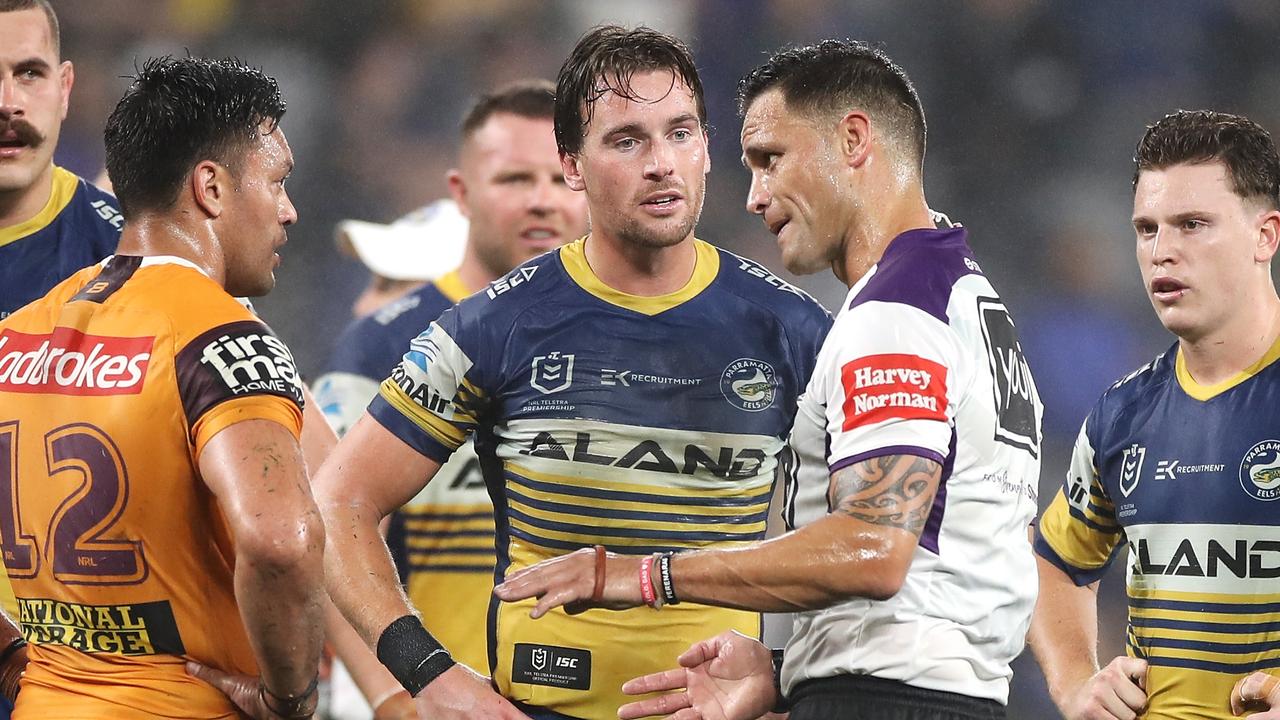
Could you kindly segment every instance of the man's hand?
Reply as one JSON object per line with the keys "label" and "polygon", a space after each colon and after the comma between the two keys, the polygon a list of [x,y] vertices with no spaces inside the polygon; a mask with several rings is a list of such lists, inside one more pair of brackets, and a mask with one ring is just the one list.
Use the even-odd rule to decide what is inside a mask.
{"label": "man's hand", "polygon": [[535,620],[558,606],[565,606],[568,613],[578,612],[590,608],[625,609],[644,605],[639,582],[639,570],[643,558],[606,553],[603,561],[605,573],[600,602],[592,602],[596,579],[597,554],[594,548],[584,548],[563,556],[541,562],[507,576],[504,582],[495,587],[494,594],[503,601],[510,602],[536,597],[538,601],[530,615]]}
{"label": "man's hand", "polygon": [[1061,708],[1067,720],[1134,720],[1147,704],[1147,697],[1145,692],[1147,665],[1146,660],[1121,656],[1114,659],[1091,677],[1068,698]]}
{"label": "man's hand", "polygon": [[494,691],[487,679],[460,663],[443,673],[424,688],[415,698],[420,717],[435,720],[471,720],[479,718],[498,720],[530,720],[509,702]]}
{"label": "man's hand", "polygon": [[624,683],[623,692],[629,695],[675,690],[683,691],[629,703],[619,709],[619,717],[625,720],[660,715],[672,720],[751,720],[765,714],[774,706],[776,699],[770,650],[758,641],[730,631],[694,645],[678,658],[679,668],[637,678]]}
{"label": "man's hand", "polygon": [[1233,714],[1238,716],[1245,712],[1254,711],[1262,711],[1247,716],[1247,720],[1280,720],[1280,678],[1262,671],[1257,671],[1238,681],[1231,692],[1230,705]]}
{"label": "man's hand", "polygon": [[186,670],[188,674],[210,684],[227,696],[239,710],[255,720],[278,720],[278,716],[266,707],[259,691],[261,681],[258,676],[231,674],[189,660],[186,664]]}

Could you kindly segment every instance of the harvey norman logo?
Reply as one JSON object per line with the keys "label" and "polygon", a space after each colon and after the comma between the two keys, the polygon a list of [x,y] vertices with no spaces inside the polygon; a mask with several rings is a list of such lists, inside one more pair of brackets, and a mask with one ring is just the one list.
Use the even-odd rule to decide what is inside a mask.
{"label": "harvey norman logo", "polygon": [[76,395],[102,395],[135,394],[141,392],[155,337],[126,338],[89,335],[67,328],[57,328],[52,334],[29,334],[8,330],[0,331],[0,391],[28,393]]}
{"label": "harvey norman logo", "polygon": [[940,364],[917,356],[904,354],[882,354],[868,356],[848,363],[842,367],[841,375],[846,398],[843,406],[845,417],[843,426],[845,430],[890,419],[924,419],[945,421],[947,369]]}

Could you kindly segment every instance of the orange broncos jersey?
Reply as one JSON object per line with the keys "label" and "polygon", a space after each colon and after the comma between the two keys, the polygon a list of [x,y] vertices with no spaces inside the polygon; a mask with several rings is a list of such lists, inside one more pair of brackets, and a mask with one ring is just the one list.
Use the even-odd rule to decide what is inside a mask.
{"label": "orange broncos jersey", "polygon": [[82,270],[0,324],[0,549],[16,595],[23,632],[32,647],[14,718],[236,718],[239,714],[215,688],[187,676],[182,662],[188,658],[229,672],[258,673],[233,593],[234,551],[229,529],[215,499],[198,475],[198,459],[205,444],[220,430],[245,419],[269,419],[300,433],[302,395],[293,360],[286,346],[250,312],[194,266],[177,258],[114,256],[101,265]]}

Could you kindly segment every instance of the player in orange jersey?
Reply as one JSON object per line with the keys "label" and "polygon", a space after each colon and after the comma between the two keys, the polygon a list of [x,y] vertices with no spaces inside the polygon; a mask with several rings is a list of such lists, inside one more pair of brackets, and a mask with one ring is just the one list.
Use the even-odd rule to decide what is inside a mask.
{"label": "player in orange jersey", "polygon": [[[307,718],[314,710],[316,669],[322,637],[322,525],[310,495],[299,443],[304,398],[289,349],[233,296],[262,296],[274,286],[273,270],[296,213],[283,187],[294,160],[278,122],[285,109],[275,80],[233,61],[164,58],[147,62],[106,123],[107,167],[127,219],[117,255],[76,274],[0,324],[0,549],[14,586],[29,654],[15,718],[236,718],[236,703],[258,718]],[[225,672],[260,674],[258,686],[231,699],[185,671],[188,659]]]}

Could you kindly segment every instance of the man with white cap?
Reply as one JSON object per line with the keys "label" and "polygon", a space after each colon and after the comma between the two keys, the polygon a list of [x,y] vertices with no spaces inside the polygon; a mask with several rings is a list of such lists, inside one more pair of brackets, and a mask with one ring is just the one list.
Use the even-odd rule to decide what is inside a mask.
{"label": "man with white cap", "polygon": [[[387,226],[348,220],[338,226],[339,238],[378,276],[359,301],[378,309],[352,323],[339,338],[325,373],[314,384],[315,397],[332,426],[343,435],[377,393],[380,382],[399,361],[408,343],[449,307],[533,257],[587,233],[587,210],[584,196],[565,185],[553,129],[554,85],[541,80],[514,83],[478,99],[463,119],[459,164],[446,175],[452,200],[437,201]],[[389,519],[388,540],[411,602],[417,607],[451,607],[456,613],[432,613],[428,629],[470,667],[489,667],[484,631],[494,570],[493,509],[469,441],[440,471],[434,481]],[[376,297],[422,279],[431,281],[378,308]]]}
{"label": "man with white cap", "polygon": [[384,224],[352,219],[339,222],[335,229],[335,239],[341,251],[356,258],[370,271],[371,277],[368,285],[353,303],[352,312],[359,319],[428,282],[457,269],[464,259],[469,223],[452,199],[440,199],[414,210],[389,224]]}

